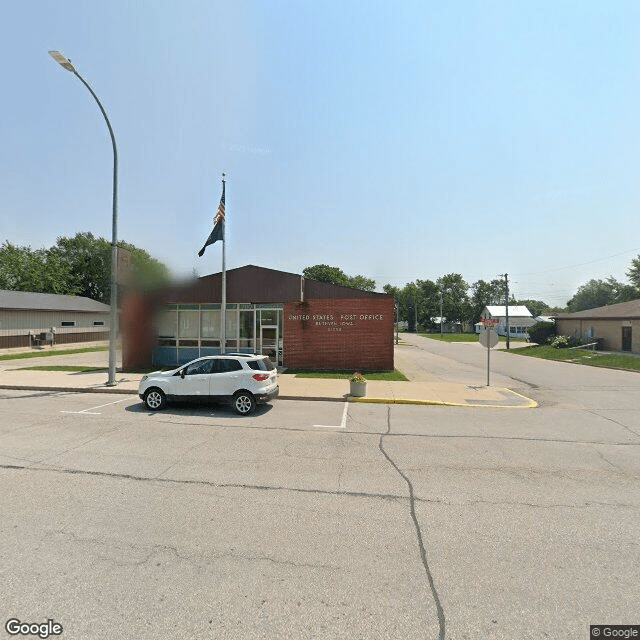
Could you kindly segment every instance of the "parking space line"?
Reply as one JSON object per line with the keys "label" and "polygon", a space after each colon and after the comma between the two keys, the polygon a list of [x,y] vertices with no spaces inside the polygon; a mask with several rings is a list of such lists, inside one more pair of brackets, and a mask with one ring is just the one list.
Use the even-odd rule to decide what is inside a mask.
{"label": "parking space line", "polygon": [[119,400],[83,410],[79,411],[61,411],[61,413],[72,414],[101,415],[101,412],[92,412],[93,409],[101,408],[122,402],[130,398],[124,398]]}
{"label": "parking space line", "polygon": [[348,408],[348,402],[344,402],[344,408],[341,423],[340,425],[326,425],[314,424],[313,427],[342,429],[342,430],[346,429],[346,424]]}

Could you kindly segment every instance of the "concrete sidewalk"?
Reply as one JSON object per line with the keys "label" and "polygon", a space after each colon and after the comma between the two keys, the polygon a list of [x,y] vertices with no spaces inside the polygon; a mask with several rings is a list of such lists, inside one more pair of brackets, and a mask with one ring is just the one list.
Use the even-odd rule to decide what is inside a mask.
{"label": "concrete sidewalk", "polygon": [[[413,404],[477,407],[530,408],[537,406],[536,402],[504,387],[480,385],[476,376],[467,371],[457,372],[455,376],[439,377],[427,372],[428,366],[416,364],[416,358],[425,356],[412,352],[409,345],[397,345],[396,350],[396,366],[409,378],[409,382],[368,381],[366,398],[356,398],[349,396],[349,381],[344,379],[299,378],[292,374],[283,373],[279,375],[280,399],[364,402],[391,404]],[[116,387],[106,387],[107,371],[89,372],[43,371],[24,369],[31,366],[80,364],[84,366],[106,367],[106,352],[90,353],[42,358],[0,361],[0,388],[6,389],[127,394],[136,395],[142,374],[118,373]]]}

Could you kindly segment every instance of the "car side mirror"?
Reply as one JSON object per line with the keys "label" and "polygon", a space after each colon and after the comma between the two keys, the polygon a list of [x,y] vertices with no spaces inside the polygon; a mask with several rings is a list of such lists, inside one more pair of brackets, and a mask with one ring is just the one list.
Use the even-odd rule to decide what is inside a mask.
{"label": "car side mirror", "polygon": [[182,379],[186,378],[185,377],[185,371],[183,368],[180,373]]}

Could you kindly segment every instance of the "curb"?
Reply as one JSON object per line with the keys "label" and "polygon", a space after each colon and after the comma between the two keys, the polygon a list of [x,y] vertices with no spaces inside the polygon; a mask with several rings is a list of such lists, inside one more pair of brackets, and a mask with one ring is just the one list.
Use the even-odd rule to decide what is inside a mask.
{"label": "curb", "polygon": [[[421,405],[442,406],[446,406],[450,403],[439,401],[424,400],[410,399],[383,398],[369,397],[349,397],[347,401],[355,403],[389,404],[400,404]],[[471,406],[465,404],[455,405],[450,406]]]}
{"label": "curb", "polygon": [[[299,396],[282,395],[277,398],[280,400],[313,401],[382,404],[395,404],[476,408],[488,408],[519,409],[534,408],[538,406],[537,402],[514,391],[508,390],[516,395],[528,401],[529,405],[501,405],[458,403],[430,400],[387,398],[345,396],[341,397]],[[90,388],[82,387],[65,387],[18,385],[0,385],[0,389],[11,390],[24,390],[55,392],[112,394],[139,396],[137,390],[130,390],[107,387]]]}
{"label": "curb", "polygon": [[297,401],[304,400],[313,401],[336,402],[343,402],[348,401],[343,397],[333,397],[311,396],[295,396],[279,395],[277,399],[280,400],[293,400]]}
{"label": "curb", "polygon": [[526,409],[535,408],[539,405],[537,402],[519,394],[518,395],[530,403],[526,405],[508,405],[486,404],[459,403],[440,401],[421,400],[411,399],[362,398],[357,398],[353,397],[348,399],[349,402],[381,404],[395,404],[416,405],[439,406],[453,407],[474,408],[511,409]]}
{"label": "curb", "polygon": [[97,388],[71,387],[31,386],[33,385],[0,385],[0,389],[13,390],[55,391],[59,392],[96,393],[131,395],[138,395],[137,391],[121,389],[118,389],[114,387],[105,388],[101,387]]}

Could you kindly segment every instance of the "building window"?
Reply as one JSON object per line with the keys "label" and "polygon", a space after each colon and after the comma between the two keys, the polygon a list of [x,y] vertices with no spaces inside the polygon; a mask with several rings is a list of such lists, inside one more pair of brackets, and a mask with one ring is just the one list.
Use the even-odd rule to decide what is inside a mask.
{"label": "building window", "polygon": [[162,313],[157,320],[157,325],[158,345],[168,347],[176,347],[177,329],[177,315],[176,311],[171,309]]}
{"label": "building window", "polygon": [[220,310],[203,310],[200,317],[201,325],[201,338],[220,339]]}
{"label": "building window", "polygon": [[93,324],[93,326],[104,326],[104,321],[94,321]]}
{"label": "building window", "polygon": [[181,308],[178,313],[179,315],[179,320],[178,327],[180,340],[181,338],[199,339],[199,329],[198,325],[199,319],[199,310],[184,310]]}
{"label": "building window", "polygon": [[61,323],[61,327],[75,327],[76,325],[75,321],[62,321]]}

